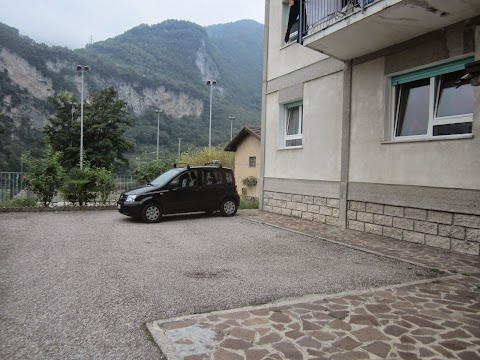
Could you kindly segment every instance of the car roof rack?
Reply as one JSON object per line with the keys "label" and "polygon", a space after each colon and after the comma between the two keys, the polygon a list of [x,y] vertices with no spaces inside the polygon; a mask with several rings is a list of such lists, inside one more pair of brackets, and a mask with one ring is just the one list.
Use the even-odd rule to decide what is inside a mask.
{"label": "car roof rack", "polygon": [[219,166],[217,167],[222,168],[222,166],[219,160],[213,160],[207,163],[205,163],[205,166]]}
{"label": "car roof rack", "polygon": [[174,166],[174,168],[180,167],[184,167],[188,169],[190,169],[190,165],[187,163],[175,163]]}

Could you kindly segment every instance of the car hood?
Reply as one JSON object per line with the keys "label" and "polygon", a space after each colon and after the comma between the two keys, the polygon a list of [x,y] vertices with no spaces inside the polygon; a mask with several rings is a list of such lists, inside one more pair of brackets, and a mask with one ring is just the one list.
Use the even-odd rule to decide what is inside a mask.
{"label": "car hood", "polygon": [[125,195],[137,195],[146,194],[155,191],[157,191],[161,188],[150,185],[142,187],[133,189],[132,189],[123,193]]}

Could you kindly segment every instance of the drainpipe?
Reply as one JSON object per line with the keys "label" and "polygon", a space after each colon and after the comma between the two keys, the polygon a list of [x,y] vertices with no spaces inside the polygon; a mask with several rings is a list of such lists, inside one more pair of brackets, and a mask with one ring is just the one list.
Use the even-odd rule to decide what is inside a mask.
{"label": "drainpipe", "polygon": [[265,16],[264,39],[264,54],[263,65],[262,88],[262,100],[261,123],[261,138],[260,161],[260,170],[259,189],[258,187],[259,195],[259,210],[263,210],[263,195],[265,172],[265,150],[266,128],[266,98],[267,94],[268,72],[268,56],[269,34],[269,20],[270,4],[270,0],[265,0]]}
{"label": "drainpipe", "polygon": [[339,227],[346,229],[347,227],[348,195],[349,164],[350,146],[350,136],[351,114],[352,81],[352,60],[348,60],[344,62],[343,100],[342,123],[341,157],[341,168],[340,191],[340,202]]}

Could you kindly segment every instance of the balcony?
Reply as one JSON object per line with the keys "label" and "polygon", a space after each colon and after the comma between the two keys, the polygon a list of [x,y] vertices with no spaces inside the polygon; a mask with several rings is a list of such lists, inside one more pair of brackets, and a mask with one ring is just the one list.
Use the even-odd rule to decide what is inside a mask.
{"label": "balcony", "polygon": [[302,20],[307,22],[307,31],[300,40],[305,46],[342,60],[347,60],[359,57],[408,40],[453,24],[476,16],[480,14],[480,0],[474,0],[322,0],[305,0],[305,15]]}

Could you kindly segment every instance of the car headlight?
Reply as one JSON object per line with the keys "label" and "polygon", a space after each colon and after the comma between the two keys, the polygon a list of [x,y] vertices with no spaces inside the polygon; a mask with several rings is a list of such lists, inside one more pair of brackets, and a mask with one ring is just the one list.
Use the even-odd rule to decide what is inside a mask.
{"label": "car headlight", "polygon": [[126,200],[124,201],[127,202],[131,202],[135,201],[135,200],[137,196],[138,195],[128,195]]}

